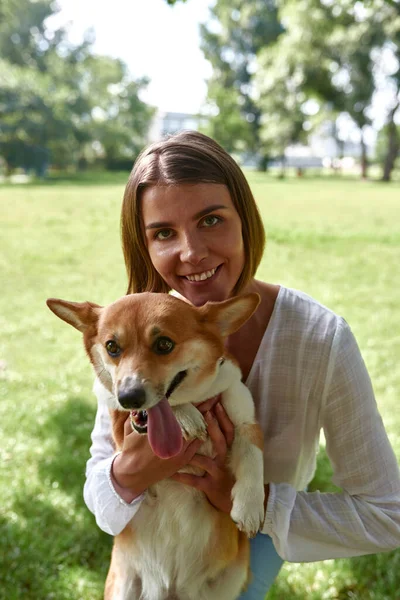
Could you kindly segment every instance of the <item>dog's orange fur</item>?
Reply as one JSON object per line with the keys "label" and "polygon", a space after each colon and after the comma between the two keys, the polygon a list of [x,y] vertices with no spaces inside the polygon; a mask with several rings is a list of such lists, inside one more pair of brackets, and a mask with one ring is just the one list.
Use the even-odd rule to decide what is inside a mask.
{"label": "dog's orange fur", "polygon": [[261,450],[263,450],[264,446],[264,442],[263,433],[261,429],[258,424],[246,424],[239,427],[241,435],[247,438],[250,442]]}
{"label": "dog's orange fur", "polygon": [[127,413],[116,409],[110,410],[110,414],[112,422],[113,435],[116,446],[118,450],[121,450],[122,448],[124,437],[124,430],[125,422],[128,417]]}
{"label": "dog's orange fur", "polygon": [[[239,531],[229,515],[217,510],[209,503],[210,518],[214,521],[215,536],[210,546],[205,567],[210,573],[210,577],[215,576],[229,565],[234,564],[240,565],[244,564],[248,566],[248,575],[246,585],[251,578],[250,563],[250,551],[249,540],[243,532]],[[119,582],[119,571],[117,553],[118,549],[123,550],[131,546],[134,539],[134,529],[129,524],[121,533],[114,538],[114,545],[110,567],[106,581],[104,600],[112,600],[118,590]],[[113,428],[113,435],[118,451],[122,448],[124,436],[124,429],[127,413],[116,410],[110,410]],[[259,447],[263,445],[262,432],[258,425],[243,425],[241,430]],[[193,468],[193,472],[199,470]]]}
{"label": "dog's orange fur", "polygon": [[[223,358],[235,362],[224,349],[224,337],[237,330],[248,318],[257,305],[259,299],[247,297],[251,307],[235,313],[235,304],[228,302],[228,312],[221,313],[217,304],[195,309],[190,305],[164,294],[136,294],[124,298],[105,308],[89,303],[80,304],[54,300],[48,301],[49,307],[61,318],[83,332],[86,350],[100,379],[106,388],[115,393],[110,373],[102,365],[96,352],[104,352],[105,341],[114,340],[124,349],[122,356],[113,359],[117,375],[117,387],[123,379],[133,373],[140,373],[141,378],[151,380],[154,387],[161,386],[167,378],[170,364],[183,363],[188,352],[202,367],[195,376],[196,385],[200,386],[216,368],[219,359]],[[244,568],[249,578],[249,542],[246,534],[240,531],[229,515],[220,512],[211,505],[203,494],[196,491],[196,499],[209,516],[214,534],[202,556],[204,573],[212,580],[228,567]],[[114,600],[120,592],[123,567],[121,559],[127,551],[134,554],[135,538],[134,526],[129,525],[115,538],[112,558],[105,588],[105,600]],[[121,449],[124,441],[124,427],[128,412],[110,409],[114,439],[117,449]],[[262,451],[263,441],[262,431],[255,422],[237,426],[237,433]],[[177,350],[157,361],[151,345],[159,334],[173,338]],[[96,346],[104,349],[95,351]]]}
{"label": "dog's orange fur", "polygon": [[[244,590],[251,578],[250,563],[250,549],[249,540],[244,532],[239,531],[229,515],[218,511],[210,505],[210,516],[214,521],[215,536],[209,549],[204,558],[204,568],[211,578],[215,577],[229,565],[235,565],[239,568],[243,565],[247,566],[247,579]],[[115,536],[110,565],[105,586],[104,600],[112,600],[119,593],[120,581],[120,563],[118,557],[125,552],[129,552],[134,542],[134,528],[129,524],[119,535]]]}
{"label": "dog's orange fur", "polygon": [[[106,320],[101,314],[96,328],[90,326],[84,333],[84,343],[89,356],[93,363],[92,350],[95,341],[101,343],[116,338],[120,346],[124,347],[124,359],[123,364],[119,365],[120,359],[116,359],[120,381],[131,372],[139,369],[146,376],[154,375],[154,354],[150,349],[151,343],[162,330],[162,335],[173,337],[182,354],[188,351],[188,346],[195,358],[197,353],[201,353],[203,361],[206,357],[203,374],[198,375],[198,384],[207,377],[208,373],[207,367],[212,368],[218,358],[224,354],[224,347],[217,327],[209,323],[205,329],[203,319],[194,313],[190,305],[182,302],[179,313],[175,314],[170,309],[176,299],[169,296],[158,294],[146,294],[146,303],[138,306],[136,302],[136,295],[127,296],[123,305],[117,302],[107,307],[107,316]],[[196,341],[200,332],[207,345],[207,353],[204,355],[204,345],[196,347]],[[166,375],[162,365],[158,365],[157,376],[159,380],[163,380]],[[109,324],[124,323],[124,329],[120,329]],[[170,360],[179,361],[179,355],[175,354]],[[129,320],[125,317],[129,311]],[[168,358],[164,362],[168,365]],[[107,382],[102,382],[108,387]]]}
{"label": "dog's orange fur", "polygon": [[112,600],[121,594],[121,582],[122,578],[121,569],[121,565],[118,559],[119,550],[124,551],[128,551],[134,540],[134,529],[128,524],[120,534],[114,538],[114,542],[112,552],[110,565],[105,584],[104,600]]}

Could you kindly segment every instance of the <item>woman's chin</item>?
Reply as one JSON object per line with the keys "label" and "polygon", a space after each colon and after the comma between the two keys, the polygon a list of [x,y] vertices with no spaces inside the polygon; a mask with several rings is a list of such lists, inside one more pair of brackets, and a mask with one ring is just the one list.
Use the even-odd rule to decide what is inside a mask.
{"label": "woman's chin", "polygon": [[185,296],[188,301],[195,306],[202,306],[208,302],[220,302],[225,300],[229,298],[229,294],[223,290],[219,290],[214,287],[208,289],[193,289],[185,290]]}

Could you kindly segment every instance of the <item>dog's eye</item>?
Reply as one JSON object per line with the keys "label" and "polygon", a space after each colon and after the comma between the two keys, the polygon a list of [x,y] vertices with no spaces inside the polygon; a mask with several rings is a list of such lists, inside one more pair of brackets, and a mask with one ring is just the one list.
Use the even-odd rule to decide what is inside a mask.
{"label": "dog's eye", "polygon": [[173,349],[175,345],[175,343],[169,338],[164,336],[158,338],[153,345],[153,350],[158,354],[166,354],[170,353]]}
{"label": "dog's eye", "polygon": [[121,352],[121,349],[115,341],[111,340],[110,340],[106,342],[105,346],[107,351],[110,356],[114,357],[118,356]]}

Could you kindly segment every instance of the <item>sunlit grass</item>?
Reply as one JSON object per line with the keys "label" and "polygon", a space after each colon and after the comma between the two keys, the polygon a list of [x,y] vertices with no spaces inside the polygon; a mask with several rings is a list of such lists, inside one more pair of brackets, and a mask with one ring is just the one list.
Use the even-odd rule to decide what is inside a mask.
{"label": "sunlit grass", "polygon": [[[82,500],[82,486],[96,404],[91,392],[92,374],[77,332],[56,320],[44,303],[49,296],[106,303],[125,293],[125,274],[119,240],[119,212],[123,189],[120,176],[97,185],[88,177],[81,186],[72,181],[40,186],[0,186],[1,225],[0,364],[0,454],[1,532],[0,599],[9,600],[94,600],[101,599],[112,539],[99,531]],[[400,389],[400,347],[398,293],[400,286],[400,239],[399,210],[400,185],[317,179],[279,181],[266,175],[254,173],[248,175],[264,218],[268,237],[267,251],[259,272],[260,278],[301,289],[343,315],[353,328],[373,380],[379,406],[396,453],[400,458],[400,414],[397,407]],[[286,566],[268,597],[274,600],[395,600],[400,595],[400,551],[363,558]],[[330,467],[322,447],[313,489],[330,490]]]}

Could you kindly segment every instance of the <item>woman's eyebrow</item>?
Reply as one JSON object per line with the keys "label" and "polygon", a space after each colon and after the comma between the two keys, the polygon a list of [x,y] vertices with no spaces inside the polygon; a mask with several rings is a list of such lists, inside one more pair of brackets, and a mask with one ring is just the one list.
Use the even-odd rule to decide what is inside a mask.
{"label": "woman's eyebrow", "polygon": [[[227,209],[228,207],[224,205],[212,205],[203,209],[197,213],[193,216],[193,220],[196,220],[216,210]],[[168,222],[155,222],[148,224],[145,228],[146,230],[172,227],[174,223]]]}
{"label": "woman's eyebrow", "polygon": [[196,220],[207,214],[216,210],[225,209],[229,208],[228,207],[224,205],[212,205],[202,210],[194,215],[194,220]]}

